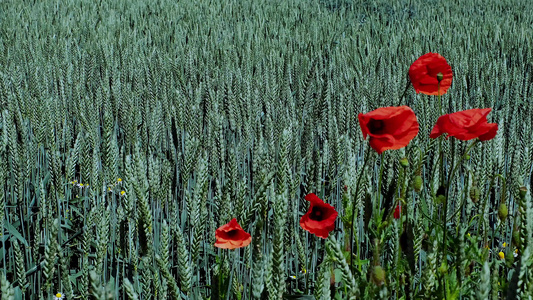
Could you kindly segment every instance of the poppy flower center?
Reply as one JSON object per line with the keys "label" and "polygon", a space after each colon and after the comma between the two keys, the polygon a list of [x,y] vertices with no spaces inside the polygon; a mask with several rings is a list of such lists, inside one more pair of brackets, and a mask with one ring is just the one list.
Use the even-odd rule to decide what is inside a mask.
{"label": "poppy flower center", "polygon": [[436,193],[437,196],[441,195],[445,195],[446,191],[446,188],[443,186],[439,186],[439,187]]}
{"label": "poppy flower center", "polygon": [[229,238],[232,238],[237,236],[239,232],[240,231],[236,229],[232,229],[234,230],[231,230],[226,233]]}
{"label": "poppy flower center", "polygon": [[312,210],[310,216],[309,216],[311,220],[319,221],[322,220],[323,216],[323,212],[321,208],[314,206]]}
{"label": "poppy flower center", "polygon": [[383,133],[383,132],[385,128],[385,124],[383,120],[377,120],[371,119],[369,123],[368,124],[368,128],[371,134],[378,134]]}

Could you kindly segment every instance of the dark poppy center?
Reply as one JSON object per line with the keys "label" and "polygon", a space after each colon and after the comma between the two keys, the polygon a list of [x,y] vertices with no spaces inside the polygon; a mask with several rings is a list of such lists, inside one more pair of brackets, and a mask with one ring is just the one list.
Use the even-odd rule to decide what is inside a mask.
{"label": "dark poppy center", "polygon": [[229,231],[226,233],[229,238],[231,238],[235,237],[239,234],[239,230],[235,229],[234,229],[230,231]]}
{"label": "dark poppy center", "polygon": [[385,124],[383,120],[377,120],[371,119],[369,123],[368,124],[368,128],[371,134],[378,134],[383,133],[383,132],[385,128]]}
{"label": "dark poppy center", "polygon": [[323,212],[322,208],[314,206],[312,210],[310,216],[309,216],[311,220],[318,221],[322,220],[324,216],[324,212]]}
{"label": "dark poppy center", "polygon": [[445,196],[446,190],[445,186],[439,186],[439,187],[436,193],[436,196],[442,195]]}

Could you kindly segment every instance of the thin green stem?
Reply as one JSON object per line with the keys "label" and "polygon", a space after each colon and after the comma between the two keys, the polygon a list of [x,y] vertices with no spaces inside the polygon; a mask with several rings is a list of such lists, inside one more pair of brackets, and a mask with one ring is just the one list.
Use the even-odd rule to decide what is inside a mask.
{"label": "thin green stem", "polygon": [[[446,188],[443,211],[443,226],[444,234],[442,248],[444,261],[447,266],[447,246],[446,248],[447,240],[447,223],[450,219],[447,218],[447,209],[449,190],[452,181],[458,166],[460,165],[470,150],[479,140],[476,140],[469,146],[458,162],[454,166],[448,181],[448,185]],[[465,201],[463,202],[458,210],[461,211]],[[457,212],[451,215],[453,217]],[[446,284],[445,280],[443,284]]]}
{"label": "thin green stem", "polygon": [[402,168],[403,172],[403,176],[402,180],[404,180],[401,182],[402,186],[400,192],[400,198],[404,199],[404,201],[408,200],[406,198],[408,184],[410,179],[408,176],[410,175],[406,168]]}
{"label": "thin green stem", "polygon": [[[357,258],[359,273],[363,272],[362,271],[362,264],[360,262],[360,246],[359,241],[356,235],[354,243],[355,242],[356,243],[357,251]],[[351,257],[350,263],[352,263],[352,259]],[[353,275],[353,272],[352,273]]]}
{"label": "thin green stem", "polygon": [[408,80],[404,91],[399,99],[398,107],[399,106],[400,106],[402,102],[402,101],[405,96],[407,92],[409,87],[411,84],[410,80]]}
{"label": "thin green stem", "polygon": [[228,300],[230,299],[231,289],[233,281],[233,278],[235,267],[239,260],[239,249],[236,249],[235,251],[234,258],[232,263],[232,267],[230,273],[229,281],[226,294],[226,300]]}
{"label": "thin green stem", "polygon": [[[361,170],[362,170],[360,175],[357,179],[356,186],[353,203],[352,204],[352,216],[350,226],[350,270],[353,274],[353,261],[352,256],[353,251],[354,237],[353,232],[356,212],[355,205],[356,205],[356,201],[359,190],[361,179],[364,175],[364,171],[366,166],[369,159],[370,151],[372,150],[368,149],[366,155],[365,153],[363,165]],[[357,256],[359,260],[359,246],[357,242]],[[359,268],[361,268],[361,264],[359,264]]]}
{"label": "thin green stem", "polygon": [[[453,179],[453,178],[458,166],[460,165],[469,152],[473,147],[475,145],[481,140],[477,139],[472,143],[469,146],[461,157],[457,164],[455,164],[450,177],[449,176],[448,184],[449,182],[445,195],[447,200],[447,198],[449,192],[449,188]],[[453,213],[447,221],[450,221],[455,215],[461,211],[466,201],[465,199],[461,204],[457,211]],[[446,199],[445,202],[447,201]]]}
{"label": "thin green stem", "polygon": [[[440,161],[439,160],[440,165],[440,169],[441,173],[440,172],[441,180],[441,184],[445,183],[444,182],[443,169],[443,164],[442,145],[442,138],[440,138],[439,141],[439,147]],[[443,114],[441,101],[440,86],[440,80],[438,83],[438,96],[439,116],[442,116]]]}
{"label": "thin green stem", "polygon": [[[486,206],[488,199],[496,178],[500,178],[503,182],[503,185],[505,185],[505,179],[503,175],[501,174],[496,174],[491,180],[488,191],[487,192],[486,197],[484,197],[483,204],[480,217],[480,223],[481,221],[483,225],[484,239],[484,243],[486,243],[487,238],[486,223],[484,220],[484,214]],[[478,227],[478,235],[479,233],[479,225]]]}
{"label": "thin green stem", "polygon": [[440,86],[440,80],[438,83],[438,98],[439,110],[439,114],[442,115],[442,108],[441,101]]}
{"label": "thin green stem", "polygon": [[[442,246],[443,258],[447,266],[447,253],[446,244],[447,222],[447,198],[445,193],[445,197],[443,209],[443,222],[442,226],[444,231],[444,236]],[[444,158],[442,148],[442,136],[439,139],[439,152],[440,158],[439,162],[440,166],[440,177],[441,186],[444,182]],[[442,114],[442,109],[440,89],[440,80],[438,80],[438,94],[439,116],[443,115]],[[444,277],[443,288],[444,286],[444,297],[446,300],[446,282]]]}
{"label": "thin green stem", "polygon": [[[384,155],[382,152],[380,159],[380,172],[378,182],[378,189],[377,194],[378,198],[376,202],[377,207],[378,211],[381,207],[381,202],[380,204],[381,198],[381,190],[382,180],[384,168]],[[375,207],[374,210],[375,213],[377,211]]]}

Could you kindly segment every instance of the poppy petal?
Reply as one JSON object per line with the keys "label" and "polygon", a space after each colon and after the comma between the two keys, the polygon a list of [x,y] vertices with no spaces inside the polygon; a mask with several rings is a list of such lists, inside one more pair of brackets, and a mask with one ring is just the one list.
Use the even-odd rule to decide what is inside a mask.
{"label": "poppy petal", "polygon": [[216,239],[214,246],[219,248],[226,249],[234,249],[244,247],[250,244],[251,240],[251,235],[243,230],[237,221],[235,217],[230,222],[218,228],[215,233]]}
{"label": "poppy petal", "polygon": [[319,237],[324,238],[328,237],[330,231],[334,230],[335,226],[335,221],[338,215],[338,213],[334,207],[324,202],[317,196],[313,193],[306,195],[305,199],[310,202],[310,206],[306,214],[302,216],[299,223],[302,228],[307,231]]}
{"label": "poppy petal", "polygon": [[317,204],[324,203],[316,194],[312,193],[309,194],[305,196],[305,200],[309,201],[312,204]]}
{"label": "poppy petal", "polygon": [[491,123],[487,125],[491,126],[490,127],[486,133],[479,136],[479,138],[481,141],[485,141],[493,139],[496,136],[498,128],[498,124],[494,123]]}
{"label": "poppy petal", "polygon": [[417,93],[421,93],[429,95],[439,95],[439,82],[437,78],[438,74],[442,73],[442,79],[440,82],[440,93],[441,95],[445,94],[451,85],[453,76],[451,68],[444,57],[437,53],[426,53],[420,57],[410,66],[409,75],[411,82]]}
{"label": "poppy petal", "polygon": [[430,134],[430,138],[436,138],[446,132],[447,137],[454,137],[460,140],[469,140],[479,138],[483,141],[491,139],[495,137],[498,127],[496,123],[488,123],[487,116],[490,112],[492,108],[488,108],[484,109],[472,109],[444,115],[439,117]]}
{"label": "poppy petal", "polygon": [[394,150],[402,148],[408,145],[411,140],[418,134],[419,128],[416,116],[411,108],[407,106],[401,106],[399,107],[383,107],[367,113],[358,116],[361,129],[365,138],[368,134],[370,137],[370,145],[374,150],[380,154],[386,150]]}

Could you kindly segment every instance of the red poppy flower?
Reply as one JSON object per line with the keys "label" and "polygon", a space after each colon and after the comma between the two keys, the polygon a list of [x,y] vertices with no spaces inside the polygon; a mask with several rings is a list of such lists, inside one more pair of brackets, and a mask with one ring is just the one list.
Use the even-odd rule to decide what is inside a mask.
{"label": "red poppy flower", "polygon": [[250,244],[251,240],[251,235],[243,230],[241,226],[237,222],[236,218],[233,218],[230,222],[218,228],[215,233],[216,239],[214,246],[220,248],[228,249],[232,249],[244,247]]}
{"label": "red poppy flower", "polygon": [[445,94],[451,85],[453,76],[451,68],[444,57],[437,53],[427,53],[418,58],[410,67],[409,74],[410,79],[417,93],[421,93],[429,95],[438,95],[438,81],[437,77],[439,73],[443,74],[440,83],[440,93],[441,95]]}
{"label": "red poppy flower", "polygon": [[452,136],[460,140],[470,140],[476,138],[478,138],[483,141],[489,140],[495,137],[499,125],[495,123],[488,123],[487,116],[490,112],[492,108],[487,108],[485,109],[472,109],[444,115],[439,117],[430,134],[430,138],[436,138],[446,132],[447,134],[446,138]]}
{"label": "red poppy flower", "polygon": [[339,213],[334,209],[334,207],[322,201],[318,196],[313,193],[309,193],[304,199],[310,202],[310,206],[308,211],[300,220],[300,225],[304,230],[308,231],[313,234],[324,239],[328,237],[330,231],[334,230],[335,226],[335,221]]}
{"label": "red poppy flower", "polygon": [[358,116],[363,135],[366,140],[368,134],[370,137],[370,146],[380,154],[386,150],[393,150],[402,148],[408,145],[411,140],[417,135],[419,128],[416,116],[412,109],[407,106],[402,106],[398,107],[386,107],[380,108],[365,114],[359,114]]}
{"label": "red poppy flower", "polygon": [[395,219],[399,219],[400,217],[401,212],[401,208],[400,205],[398,205],[395,210],[393,216]]}

